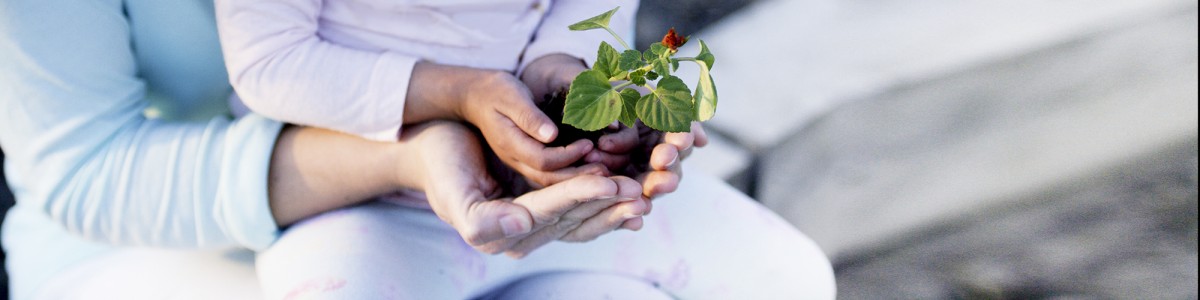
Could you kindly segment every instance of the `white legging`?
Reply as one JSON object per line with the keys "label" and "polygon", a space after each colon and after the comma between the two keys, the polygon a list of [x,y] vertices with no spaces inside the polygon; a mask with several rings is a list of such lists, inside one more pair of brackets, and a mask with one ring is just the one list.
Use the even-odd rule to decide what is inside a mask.
{"label": "white legging", "polygon": [[833,299],[835,288],[830,264],[814,244],[784,220],[716,179],[692,175],[671,195],[658,199],[640,232],[618,231],[584,244],[552,243],[519,260],[482,254],[465,244],[454,230],[428,211],[379,201],[327,213],[292,226],[269,250],[258,254],[255,266],[260,286],[249,282],[256,272],[246,269],[248,256],[128,248],[74,270],[74,276],[59,276],[47,289],[59,284],[68,290],[54,296],[114,295],[113,290],[134,289],[122,295],[182,298],[252,298],[261,295],[269,299],[462,299],[479,297],[490,299],[566,298],[581,299],[583,294],[616,298],[665,299],[668,295],[685,299]]}

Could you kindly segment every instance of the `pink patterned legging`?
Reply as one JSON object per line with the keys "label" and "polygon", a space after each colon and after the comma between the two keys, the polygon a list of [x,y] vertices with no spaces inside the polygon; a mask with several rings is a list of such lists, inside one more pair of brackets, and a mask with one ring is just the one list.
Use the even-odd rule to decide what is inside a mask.
{"label": "pink patterned legging", "polygon": [[[618,231],[587,243],[552,243],[519,260],[479,253],[464,243],[455,231],[429,211],[379,201],[327,213],[292,226],[272,247],[253,258],[227,254],[167,253],[163,250],[129,249],[77,270],[88,282],[70,281],[71,276],[62,276],[47,288],[62,284],[73,287],[55,296],[113,295],[112,290],[126,290],[121,298],[162,297],[189,298],[344,299],[532,299],[542,298],[593,299],[670,299],[833,299],[835,288],[830,264],[818,248],[806,237],[776,215],[716,179],[692,173],[676,192],[655,201],[654,209],[640,232]],[[110,276],[95,276],[106,271]]]}

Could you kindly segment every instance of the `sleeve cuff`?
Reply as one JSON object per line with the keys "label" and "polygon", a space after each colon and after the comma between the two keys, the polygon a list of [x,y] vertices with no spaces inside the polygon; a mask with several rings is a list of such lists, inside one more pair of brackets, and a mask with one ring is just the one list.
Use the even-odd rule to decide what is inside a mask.
{"label": "sleeve cuff", "polygon": [[375,112],[374,119],[370,124],[394,124],[382,129],[377,128],[361,130],[353,133],[368,139],[378,141],[395,142],[401,129],[405,104],[413,70],[418,59],[413,57],[391,52],[383,52],[374,67],[367,93],[363,95],[368,99],[397,99],[393,101],[373,101],[374,107],[369,110]]}
{"label": "sleeve cuff", "polygon": [[270,163],[275,144],[283,124],[255,114],[250,114],[235,121],[229,129],[224,145],[220,182],[217,193],[217,206],[221,208],[219,216],[224,222],[226,234],[237,244],[256,251],[266,249],[279,237],[280,229],[275,222],[269,206],[267,189]]}

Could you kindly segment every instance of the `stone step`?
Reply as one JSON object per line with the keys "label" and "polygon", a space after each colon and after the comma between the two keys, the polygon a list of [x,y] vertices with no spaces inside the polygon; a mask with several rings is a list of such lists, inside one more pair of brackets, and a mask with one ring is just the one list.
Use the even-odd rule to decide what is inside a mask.
{"label": "stone step", "polygon": [[[717,116],[705,125],[712,131],[724,133],[732,143],[721,143],[724,150],[705,150],[687,164],[723,178],[744,189],[755,184],[750,162],[769,151],[788,151],[777,146],[792,138],[815,119],[843,104],[892,90],[899,86],[945,76],[986,62],[1018,56],[1097,32],[1122,26],[1185,7],[1195,7],[1195,1],[1181,0],[1113,1],[1053,1],[1020,0],[1008,1],[960,0],[908,1],[892,0],[864,2],[825,0],[759,0],[692,36],[705,40],[718,56],[718,62],[713,71],[722,98]],[[695,77],[696,68],[683,63],[680,76],[690,83]],[[684,55],[696,53],[697,43],[692,42],[681,50]]]}
{"label": "stone step", "polygon": [[[1117,28],[1168,12],[1195,7],[1195,0],[1090,1],[1082,0],[1041,1],[1037,0],[989,1],[985,0],[875,1],[800,0],[766,0],[755,2],[691,37],[706,40],[718,58],[713,71],[722,98],[716,117],[708,124],[728,134],[749,150],[759,151],[782,143],[815,118],[846,102],[891,90],[897,86],[943,76],[990,61],[1019,56],[1099,31]],[[695,69],[689,64],[685,64],[680,77],[691,83]],[[693,42],[680,51],[685,55],[695,53],[697,44]]]}
{"label": "stone step", "polygon": [[[1197,3],[1176,1],[1099,2],[1063,1],[1033,4],[1036,0],[987,4],[996,12],[974,16],[1003,23],[998,16],[1011,17],[1016,24],[997,31],[980,28],[959,15],[953,18],[966,23],[929,23],[927,12],[906,9],[913,21],[932,29],[943,24],[941,39],[915,34],[916,43],[907,48],[884,44],[877,49],[855,49],[847,55],[878,63],[879,72],[869,72],[871,62],[854,63],[861,67],[829,73],[833,78],[812,79],[813,74],[794,75],[799,82],[787,85],[801,100],[810,91],[806,82],[825,81],[832,88],[810,88],[845,96],[827,112],[817,113],[797,108],[790,115],[765,115],[773,104],[786,111],[784,103],[757,105],[760,99],[790,95],[763,82],[781,79],[763,76],[762,82],[730,80],[739,63],[734,57],[717,62],[717,69],[727,67],[721,81],[724,121],[713,125],[745,137],[762,156],[758,198],[802,229],[834,258],[868,252],[917,233],[993,208],[1015,205],[1053,185],[1086,176],[1164,147],[1197,139]],[[1004,34],[990,45],[1012,49],[1001,40],[1021,45],[1017,56],[982,50],[976,35]],[[800,133],[745,133],[738,126],[787,127],[783,122],[809,123]],[[951,63],[945,56],[966,57],[939,47],[980,50],[973,64]],[[891,81],[891,87],[856,96],[851,91],[831,92],[854,85],[880,87]],[[735,99],[753,99],[755,105],[735,106]],[[907,53],[878,58],[866,54],[891,52]],[[872,22],[878,31],[903,31]],[[932,79],[901,74],[943,74]],[[920,67],[911,60],[941,61]],[[804,48],[795,47],[793,56],[806,57]],[[878,74],[878,81],[864,80],[867,74]],[[903,10],[906,4],[896,4],[887,11]],[[925,54],[911,53],[916,47],[931,51]],[[734,98],[748,96],[751,89],[759,98]],[[911,33],[895,32],[898,40]],[[831,64],[816,64],[817,72]],[[763,120],[773,120],[771,126],[761,126]],[[936,4],[932,10],[949,13]],[[1040,31],[1034,25],[1051,27]],[[747,120],[744,125],[730,121]]]}

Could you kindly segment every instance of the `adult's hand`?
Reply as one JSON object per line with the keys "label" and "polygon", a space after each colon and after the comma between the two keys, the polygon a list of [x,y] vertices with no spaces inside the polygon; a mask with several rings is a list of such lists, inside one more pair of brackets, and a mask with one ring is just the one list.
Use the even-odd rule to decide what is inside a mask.
{"label": "adult's hand", "polygon": [[[545,188],[527,193],[516,198],[484,200],[479,192],[468,191],[466,205],[457,207],[450,213],[437,214],[457,229],[468,244],[482,252],[492,254],[504,253],[515,258],[521,258],[552,241],[582,242],[594,240],[600,236],[620,228],[630,220],[639,220],[649,209],[645,201],[640,201],[641,185],[635,180],[625,177],[604,177],[592,175],[581,175]],[[430,195],[431,204],[436,200]]]}
{"label": "adult's hand", "polygon": [[500,249],[509,256],[519,258],[550,242],[557,240],[569,242],[587,242],[620,228],[625,224],[631,221],[641,222],[641,218],[649,209],[646,202],[639,201],[641,188],[637,181],[623,176],[604,177],[589,175],[582,175],[537,191],[531,192],[517,198],[512,202],[528,209],[533,221],[533,229],[530,233],[505,240],[497,241],[484,246],[489,250],[496,251]]}
{"label": "adult's hand", "polygon": [[627,220],[641,216],[647,208],[638,199],[642,187],[630,178],[582,175],[512,199],[488,200],[499,191],[495,182],[488,177],[478,141],[468,129],[460,124],[448,122],[434,122],[406,129],[399,144],[410,149],[407,153],[417,153],[413,160],[421,162],[417,173],[431,205],[437,215],[456,229],[467,243],[483,252],[494,254],[504,252],[518,258],[553,240],[580,241],[590,240],[615,229]]}

